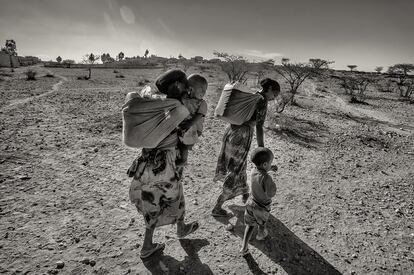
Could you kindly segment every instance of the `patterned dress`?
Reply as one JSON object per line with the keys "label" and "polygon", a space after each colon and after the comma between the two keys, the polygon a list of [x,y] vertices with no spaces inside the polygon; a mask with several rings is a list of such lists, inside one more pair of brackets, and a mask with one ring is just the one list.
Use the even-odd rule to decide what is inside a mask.
{"label": "patterned dress", "polygon": [[131,202],[135,205],[137,209],[144,217],[145,223],[147,228],[152,228],[175,223],[180,219],[184,219],[185,211],[185,203],[182,184],[181,182],[182,170],[177,168],[175,162],[177,154],[176,146],[178,139],[177,133],[175,132],[161,142],[157,148],[153,149],[143,149],[140,157],[136,159],[128,171],[128,174],[133,177],[130,188],[129,194]]}
{"label": "patterned dress", "polygon": [[214,181],[223,181],[223,189],[221,194],[224,200],[229,200],[239,195],[245,194],[249,192],[249,189],[247,183],[247,157],[251,146],[255,125],[263,126],[266,117],[267,109],[267,101],[263,98],[256,106],[256,110],[251,120],[241,125],[235,125],[231,124],[226,130],[222,141],[222,145],[218,160]]}

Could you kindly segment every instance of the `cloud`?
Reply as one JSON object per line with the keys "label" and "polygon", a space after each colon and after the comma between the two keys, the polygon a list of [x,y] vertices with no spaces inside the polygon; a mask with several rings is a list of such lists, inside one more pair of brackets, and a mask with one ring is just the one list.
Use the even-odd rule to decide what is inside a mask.
{"label": "cloud", "polygon": [[135,15],[133,11],[128,7],[127,6],[123,6],[120,8],[120,12],[121,16],[125,23],[130,24],[134,24],[135,22]]}
{"label": "cloud", "polygon": [[264,52],[259,50],[255,50],[247,49],[243,51],[240,54],[247,57],[249,59],[257,60],[261,61],[269,59],[278,59],[284,56],[283,55],[282,53],[270,52]]}

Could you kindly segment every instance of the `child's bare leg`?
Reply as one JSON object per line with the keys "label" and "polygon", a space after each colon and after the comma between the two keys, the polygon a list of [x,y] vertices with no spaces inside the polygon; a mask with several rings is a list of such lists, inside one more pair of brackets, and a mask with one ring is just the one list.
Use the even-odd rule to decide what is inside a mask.
{"label": "child's bare leg", "polygon": [[144,236],[144,240],[142,250],[145,251],[152,249],[155,246],[153,242],[153,236],[155,228],[156,227],[149,227],[151,228],[146,228]]}
{"label": "child's bare leg", "polygon": [[244,231],[243,245],[240,251],[243,254],[247,253],[248,249],[248,243],[250,240],[252,236],[253,232],[254,226],[248,225],[246,225],[245,232]]}
{"label": "child's bare leg", "polygon": [[222,207],[226,199],[223,194],[220,194],[220,195],[217,200],[216,204],[213,209],[212,212],[213,216],[228,216],[227,210],[226,212]]}

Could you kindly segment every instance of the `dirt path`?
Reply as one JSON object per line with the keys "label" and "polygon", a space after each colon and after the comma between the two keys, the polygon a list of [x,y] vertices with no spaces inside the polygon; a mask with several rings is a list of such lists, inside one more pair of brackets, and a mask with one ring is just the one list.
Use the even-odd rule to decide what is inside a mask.
{"label": "dirt path", "polygon": [[33,100],[47,96],[58,91],[60,86],[69,80],[65,76],[55,75],[56,78],[57,76],[60,80],[58,83],[54,84],[50,90],[46,92],[39,95],[28,97],[21,99],[12,100],[9,104],[0,108],[0,111],[4,112],[9,111],[15,107],[15,106],[28,103]]}
{"label": "dirt path", "polygon": [[[274,151],[279,170],[275,176],[279,192],[273,202],[269,226],[271,234],[266,242],[251,241],[252,256],[245,259],[238,255],[244,228],[240,197],[224,205],[235,214],[231,219],[215,219],[209,214],[222,186],[212,182],[222,137],[227,125],[214,117],[213,112],[219,96],[220,74],[209,71],[208,110],[203,137],[190,154],[183,182],[186,199],[186,219],[199,219],[202,227],[188,239],[180,240],[176,237],[174,225],[158,228],[154,241],[167,243],[164,253],[144,262],[138,257],[143,239],[143,220],[128,200],[129,179],[124,173],[138,152],[122,145],[120,108],[127,92],[136,89],[136,78],[154,80],[160,71],[124,70],[125,79],[115,79],[112,70],[95,70],[91,81],[79,81],[75,78],[84,71],[57,69],[54,75],[62,75],[58,85],[45,88],[46,93],[6,107],[1,113],[0,195],[0,272],[8,274],[339,274],[410,274],[414,267],[413,247],[414,187],[413,156],[414,146],[412,136],[406,134],[411,124],[404,121],[396,108],[382,108],[390,102],[381,101],[380,107],[372,106],[361,109],[337,100],[337,90],[318,94],[314,85],[298,97],[299,107],[289,106],[281,116],[269,111],[265,131],[266,145]],[[409,106],[392,101],[402,113],[410,112]],[[57,261],[64,261],[63,269],[57,269]],[[228,223],[235,225],[232,231],[225,230]],[[396,132],[401,123],[404,133]],[[24,110],[17,107],[26,102]],[[253,168],[249,162],[248,172]]]}

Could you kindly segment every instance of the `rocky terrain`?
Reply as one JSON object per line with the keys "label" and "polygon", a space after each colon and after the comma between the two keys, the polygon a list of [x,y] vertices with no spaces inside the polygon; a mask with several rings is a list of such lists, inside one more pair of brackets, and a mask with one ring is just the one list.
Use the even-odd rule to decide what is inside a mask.
{"label": "rocky terrain", "polygon": [[[187,239],[179,240],[175,233],[175,226],[166,226],[156,230],[155,241],[167,243],[165,251],[144,262],[139,258],[144,229],[142,218],[128,200],[129,179],[125,172],[139,151],[124,146],[121,141],[122,120],[120,110],[126,93],[139,89],[145,81],[153,81],[162,70],[122,70],[123,78],[116,78],[112,69],[94,69],[91,80],[78,80],[86,71],[78,69],[54,69],[50,71],[37,66],[37,81],[25,81],[22,67],[0,82],[0,273],[5,274],[385,274],[412,274],[414,270],[414,114],[413,105],[399,99],[398,94],[378,92],[374,88],[367,92],[366,105],[350,104],[335,81],[328,78],[306,82],[297,97],[297,105],[287,107],[283,114],[276,114],[274,105],[270,106],[265,127],[265,145],[275,152],[275,163],[280,167],[274,177],[278,190],[272,205],[269,237],[264,241],[251,240],[251,256],[244,258],[238,255],[244,231],[242,202],[239,197],[224,205],[235,214],[231,219],[215,219],[209,214],[220,191],[220,184],[211,182],[226,125],[212,115],[226,77],[219,71],[205,69],[201,72],[209,81],[207,100],[210,109],[205,122],[204,136],[191,152],[184,180],[188,220],[199,219],[202,227]],[[53,73],[55,77],[44,77],[47,72]],[[199,72],[198,68],[191,68],[189,72]]]}

